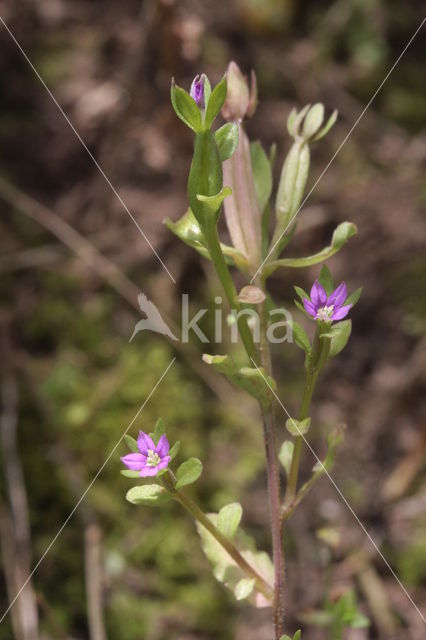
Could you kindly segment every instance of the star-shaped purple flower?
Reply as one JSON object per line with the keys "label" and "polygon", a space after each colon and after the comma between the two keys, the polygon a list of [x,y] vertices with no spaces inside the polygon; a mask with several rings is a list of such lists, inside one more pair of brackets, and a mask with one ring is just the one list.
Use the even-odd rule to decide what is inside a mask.
{"label": "star-shaped purple flower", "polygon": [[140,430],[137,442],[140,453],[131,453],[121,458],[121,460],[130,470],[139,471],[141,477],[155,476],[161,470],[167,467],[171,459],[168,454],[170,447],[168,440],[165,434],[161,436],[157,445],[154,442],[150,436]]}
{"label": "star-shaped purple flower", "polygon": [[190,95],[194,100],[200,109],[204,109],[205,105],[204,88],[204,80],[205,82],[204,74],[200,75],[202,76],[197,75],[192,82],[190,91]]}
{"label": "star-shaped purple flower", "polygon": [[328,322],[340,320],[346,316],[353,305],[349,304],[343,305],[347,298],[347,288],[345,283],[343,282],[328,296],[323,286],[316,280],[310,291],[310,300],[307,298],[303,298],[303,304],[305,309],[310,316],[317,320]]}

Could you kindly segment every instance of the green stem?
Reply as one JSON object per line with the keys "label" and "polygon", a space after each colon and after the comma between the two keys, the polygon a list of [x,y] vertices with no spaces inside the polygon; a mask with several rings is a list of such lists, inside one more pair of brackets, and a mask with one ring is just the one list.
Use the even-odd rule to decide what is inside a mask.
{"label": "green stem", "polygon": [[166,487],[173,493],[173,497],[209,532],[235,562],[245,574],[256,581],[256,589],[260,592],[270,601],[273,595],[271,586],[266,581],[244,558],[229,538],[223,535],[220,531],[206,515],[196,504],[196,503],[181,491],[175,489],[172,481],[166,482]]}
{"label": "green stem", "polygon": [[[206,224],[203,229],[204,235],[211,258],[218,276],[220,280],[231,308],[236,310],[237,314],[242,308],[237,296],[238,295],[221,248],[216,223]],[[257,352],[250,329],[248,325],[246,316],[239,314],[237,319],[239,332],[248,356],[254,359],[257,359]]]}
{"label": "green stem", "polygon": [[[322,323],[318,323],[313,344],[312,351],[308,364],[304,390],[298,417],[299,422],[305,419],[309,416],[310,406],[314,389],[319,373],[325,364],[328,357],[330,341],[327,339],[320,340],[320,335],[323,331],[323,327]],[[296,497],[301,455],[304,439],[302,436],[296,436],[288,480],[284,504],[284,512],[294,502]]]}

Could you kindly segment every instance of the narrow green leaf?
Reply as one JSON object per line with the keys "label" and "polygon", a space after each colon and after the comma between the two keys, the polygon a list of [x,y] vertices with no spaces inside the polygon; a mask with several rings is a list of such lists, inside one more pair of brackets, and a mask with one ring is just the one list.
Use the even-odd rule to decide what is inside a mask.
{"label": "narrow green leaf", "polygon": [[301,640],[301,630],[300,630],[296,631],[296,632],[293,637],[293,640]]}
{"label": "narrow green leaf", "polygon": [[158,506],[166,501],[170,499],[170,494],[161,485],[155,484],[148,484],[133,487],[126,493],[126,500],[133,504],[151,506]]}
{"label": "narrow green leaf", "polygon": [[203,354],[203,361],[211,365],[218,371],[227,377],[229,381],[236,386],[241,388],[251,395],[262,401],[267,403],[272,400],[272,395],[271,388],[276,390],[276,384],[272,377],[266,375],[265,371],[261,368],[243,367],[235,362],[230,356],[224,355],[215,355]]}
{"label": "narrow green leaf", "polygon": [[201,74],[204,79],[204,98],[205,106],[207,107],[211,94],[211,85],[209,80],[206,74]]}
{"label": "narrow green leaf", "polygon": [[346,345],[349,339],[351,332],[352,324],[350,319],[348,320],[344,320],[332,325],[330,329],[325,333],[321,334],[320,338],[328,338],[331,340],[330,345],[329,357],[333,357],[340,353]]}
{"label": "narrow green leaf", "polygon": [[134,438],[127,434],[125,434],[124,438],[127,446],[131,452],[138,453],[139,453],[137,442]]}
{"label": "narrow green leaf", "polygon": [[323,262],[337,253],[350,238],[357,233],[357,229],[354,224],[347,222],[342,222],[336,229],[333,234],[331,244],[316,254],[302,258],[290,258],[275,260],[265,265],[263,272],[267,276],[272,274],[277,268],[281,267],[302,268]]}
{"label": "narrow green leaf", "polygon": [[287,120],[287,128],[288,132],[291,137],[296,137],[297,133],[295,126],[297,115],[297,110],[293,107],[289,114]]}
{"label": "narrow green leaf", "polygon": [[250,151],[254,182],[256,194],[260,209],[263,212],[268,202],[272,192],[272,171],[270,162],[264,150],[259,142],[250,143]]}
{"label": "narrow green leaf", "polygon": [[230,158],[234,153],[237,148],[239,139],[238,130],[238,124],[229,122],[220,127],[215,133],[215,138],[219,151],[220,157],[223,162]]}
{"label": "narrow green leaf", "polygon": [[124,476],[130,478],[140,478],[140,472],[128,469],[124,469],[126,470],[120,470],[120,473]]}
{"label": "narrow green leaf", "polygon": [[346,305],[351,303],[354,307],[359,300],[361,296],[363,289],[363,287],[361,287],[357,289],[351,294],[350,294],[344,303]]}
{"label": "narrow green leaf", "polygon": [[222,205],[224,199],[228,196],[232,194],[232,190],[228,187],[223,187],[218,193],[212,196],[208,196],[199,194],[196,196],[199,201],[205,205],[205,209],[208,213],[208,215],[212,218],[216,216],[218,211]]}
{"label": "narrow green leaf", "polygon": [[325,136],[335,123],[337,120],[338,115],[338,111],[336,109],[331,115],[328,120],[327,122],[321,130],[312,138],[312,142],[317,141],[321,139]]}
{"label": "narrow green leaf", "polygon": [[202,472],[203,466],[200,460],[196,458],[190,458],[181,464],[178,468],[176,472],[177,483],[176,484],[176,489],[180,489],[185,486],[194,483],[200,476]]}
{"label": "narrow green leaf", "polygon": [[156,423],[155,425],[154,432],[154,441],[157,445],[161,436],[166,432],[166,428],[162,418],[159,418]]}
{"label": "narrow green leaf", "polygon": [[207,106],[205,116],[204,125],[208,130],[211,126],[214,120],[219,113],[224,103],[226,98],[227,88],[227,81],[225,76],[216,86],[211,93]]}
{"label": "narrow green leaf", "polygon": [[255,584],[255,579],[244,578],[239,581],[235,587],[234,592],[235,596],[238,601],[245,599],[251,594],[254,588]]}
{"label": "narrow green leaf", "polygon": [[243,510],[239,503],[232,503],[225,506],[219,511],[217,525],[222,534],[231,539],[235,536],[242,517]]}
{"label": "narrow green leaf", "polygon": [[294,444],[291,440],[286,440],[282,444],[278,455],[280,462],[285,470],[288,477],[290,469],[292,458],[293,458]]}
{"label": "narrow green leaf", "polygon": [[294,286],[294,288],[297,294],[302,300],[306,297],[309,301],[310,297],[309,294],[301,288],[297,286]]}
{"label": "narrow green leaf", "polygon": [[308,336],[306,332],[301,325],[292,319],[289,323],[292,328],[294,341],[296,345],[307,353],[311,353],[311,345]]}
{"label": "narrow green leaf", "polygon": [[318,131],[323,123],[324,117],[324,106],[320,103],[315,103],[309,110],[304,120],[302,134],[305,139],[309,139],[313,137]]}
{"label": "narrow green leaf", "polygon": [[320,274],[318,279],[320,283],[326,291],[327,295],[330,295],[334,289],[334,283],[332,275],[327,265],[323,265],[321,269]]}
{"label": "narrow green leaf", "polygon": [[200,131],[202,127],[201,116],[200,110],[194,100],[184,89],[175,84],[173,79],[171,89],[171,99],[173,107],[178,117],[189,127],[196,132]]}
{"label": "narrow green leaf", "polygon": [[305,435],[309,430],[311,423],[311,418],[309,417],[301,421],[291,418],[287,419],[286,423],[286,427],[290,434],[296,437],[301,435]]}
{"label": "narrow green leaf", "polygon": [[181,443],[179,442],[181,441],[176,441],[172,447],[170,449],[168,454],[171,458],[172,461],[175,457],[176,457],[179,452]]}

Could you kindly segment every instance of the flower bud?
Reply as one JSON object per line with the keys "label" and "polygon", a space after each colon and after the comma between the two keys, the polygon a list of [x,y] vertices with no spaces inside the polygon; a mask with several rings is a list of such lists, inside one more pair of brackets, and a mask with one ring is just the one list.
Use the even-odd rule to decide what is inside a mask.
{"label": "flower bud", "polygon": [[226,221],[233,246],[241,252],[246,258],[249,272],[254,274],[261,261],[261,249],[262,237],[261,224],[262,214],[256,193],[251,159],[249,139],[239,123],[239,141],[235,153],[223,163],[223,173],[224,183],[232,189],[232,195],[225,200],[224,207]]}
{"label": "flower bud", "polygon": [[231,62],[228,66],[227,73],[227,96],[222,109],[222,115],[227,120],[234,120],[241,121],[245,116],[249,117],[253,115],[257,105],[257,85],[255,73],[251,71],[251,85],[250,89],[246,78],[241,72],[238,66],[235,62]]}
{"label": "flower bud", "polygon": [[190,91],[190,95],[194,100],[200,109],[204,109],[205,105],[204,86],[205,80],[205,76],[203,73],[201,76],[197,75],[194,79],[191,85]]}

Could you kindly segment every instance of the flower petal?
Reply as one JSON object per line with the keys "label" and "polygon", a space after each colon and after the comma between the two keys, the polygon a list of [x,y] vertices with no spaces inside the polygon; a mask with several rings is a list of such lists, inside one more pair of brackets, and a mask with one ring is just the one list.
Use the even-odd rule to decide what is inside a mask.
{"label": "flower petal", "polygon": [[316,314],[316,309],[312,302],[310,301],[306,298],[305,299],[304,297],[303,302],[304,307],[308,314],[314,318],[315,318]]}
{"label": "flower petal", "polygon": [[138,438],[137,443],[139,450],[142,454],[147,455],[149,449],[155,451],[155,444],[148,434],[145,433],[141,431],[140,430]]}
{"label": "flower petal", "polygon": [[156,468],[157,470],[158,471],[167,467],[171,459],[171,457],[169,456],[165,456],[157,466]]}
{"label": "flower petal", "polygon": [[332,316],[332,320],[334,321],[343,319],[346,316],[353,305],[349,304],[341,307],[334,312]]}
{"label": "flower petal", "polygon": [[146,466],[141,469],[140,474],[141,477],[155,476],[156,475],[158,471],[158,467],[154,467]]}
{"label": "flower petal", "polygon": [[317,279],[311,289],[310,294],[311,300],[315,307],[318,308],[325,305],[327,300],[327,295],[325,290],[323,286],[322,286]]}
{"label": "flower petal", "polygon": [[120,459],[129,469],[138,471],[143,468],[146,462],[146,456],[142,454],[138,453],[130,453]]}
{"label": "flower petal", "polygon": [[163,434],[160,438],[158,444],[156,448],[156,453],[161,457],[159,458],[164,458],[167,454],[170,448],[170,447],[166,434]]}
{"label": "flower petal", "polygon": [[342,282],[330,295],[327,300],[327,306],[341,307],[345,301],[347,297],[347,287],[345,283],[346,282]]}

